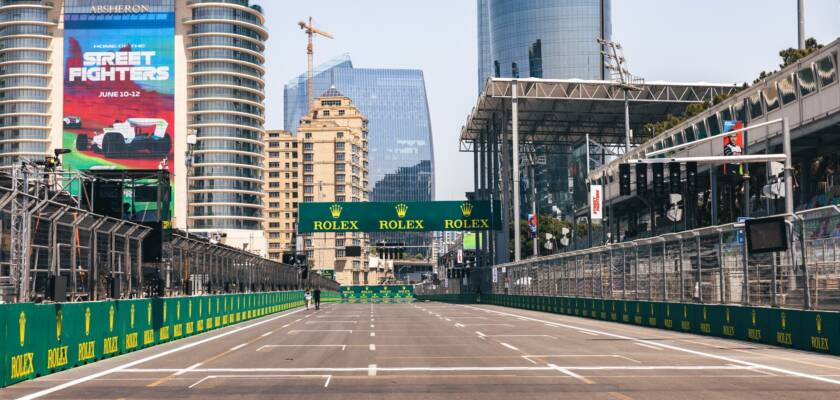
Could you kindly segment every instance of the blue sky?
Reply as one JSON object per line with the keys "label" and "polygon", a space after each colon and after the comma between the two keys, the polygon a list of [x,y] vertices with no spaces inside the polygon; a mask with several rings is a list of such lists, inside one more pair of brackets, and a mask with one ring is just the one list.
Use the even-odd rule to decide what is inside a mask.
{"label": "blue sky", "polygon": [[[315,65],[344,52],[350,53],[356,67],[418,68],[424,71],[434,136],[436,171],[436,193],[439,200],[464,198],[464,192],[472,190],[472,156],[468,153],[459,153],[457,139],[462,125],[476,101],[476,21],[474,0],[432,0],[414,1],[356,0],[350,1],[328,0],[284,1],[257,1],[265,10],[270,37],[267,46],[267,129],[281,129],[283,124],[283,85],[290,79],[306,70],[305,37],[296,22],[312,15],[316,25],[336,36],[334,40],[317,38],[315,46]],[[760,71],[779,68],[779,49],[796,46],[796,0],[613,0],[613,39],[622,43],[630,71],[648,80],[697,81],[726,83],[752,81]],[[840,0],[806,0],[806,37],[816,37],[822,44],[840,38]]]}

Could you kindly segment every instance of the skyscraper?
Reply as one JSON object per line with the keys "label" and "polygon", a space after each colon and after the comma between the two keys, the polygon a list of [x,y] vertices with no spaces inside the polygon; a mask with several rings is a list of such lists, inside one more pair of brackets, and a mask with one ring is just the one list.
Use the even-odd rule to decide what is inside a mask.
{"label": "skyscraper", "polygon": [[[0,169],[9,169],[22,160],[42,160],[58,147],[73,150],[62,157],[65,170],[103,169],[167,169],[173,174],[174,226],[198,231],[226,233],[228,244],[261,249],[264,98],[264,47],[268,37],[262,8],[249,0],[159,0],[139,2],[131,0],[0,0]],[[187,148],[187,131],[197,135],[189,181],[184,159]]]}
{"label": "skyscraper", "polygon": [[[321,93],[333,86],[340,92],[350,98],[368,120],[369,144],[369,187],[371,201],[425,201],[434,199],[434,162],[431,126],[423,74],[420,70],[406,69],[354,68],[349,55],[344,54],[317,67],[314,72],[315,93]],[[306,73],[288,81],[284,89],[284,128],[289,131],[296,132],[300,119],[306,112]],[[420,245],[431,245],[431,236],[424,233],[377,233],[371,235],[371,241],[387,240]]]}
{"label": "skyscraper", "polygon": [[[566,79],[605,79],[605,71],[601,49],[595,38],[611,38],[611,0],[477,0],[478,56],[477,76],[479,92],[484,91],[487,77]],[[572,150],[567,144],[558,148],[539,147],[534,150],[539,154],[546,156],[547,163],[535,167],[535,180],[538,191],[538,214],[562,211],[571,203],[569,195],[567,154]],[[522,202],[522,214],[529,213],[531,191],[526,189],[523,193],[528,199]],[[523,185],[530,180],[522,178]]]}
{"label": "skyscraper", "polygon": [[477,0],[478,44],[478,83],[479,91],[483,90],[486,77],[532,77],[554,79],[574,78],[583,79],[604,79],[603,61],[596,38],[611,38],[611,0]]}

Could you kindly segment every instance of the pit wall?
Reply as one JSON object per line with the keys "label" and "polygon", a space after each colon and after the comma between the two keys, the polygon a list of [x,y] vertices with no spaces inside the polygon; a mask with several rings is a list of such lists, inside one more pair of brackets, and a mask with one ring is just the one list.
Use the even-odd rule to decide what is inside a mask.
{"label": "pit wall", "polygon": [[829,311],[808,311],[792,309],[742,306],[738,305],[714,305],[644,301],[512,295],[441,294],[437,295],[415,295],[418,301],[428,300],[453,303],[476,304],[481,303],[595,319],[731,339],[830,354],[840,355],[840,313]]}
{"label": "pit wall", "polygon": [[[286,291],[245,294],[235,294],[69,303],[41,304],[24,303],[0,305],[0,387],[123,354],[305,305],[302,291]],[[337,302],[341,299],[337,292],[323,291],[322,302]]]}

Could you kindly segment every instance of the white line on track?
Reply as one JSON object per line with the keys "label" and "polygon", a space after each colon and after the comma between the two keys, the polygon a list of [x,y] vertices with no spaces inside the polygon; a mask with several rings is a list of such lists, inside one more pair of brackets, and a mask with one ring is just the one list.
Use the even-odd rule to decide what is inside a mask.
{"label": "white line on track", "polygon": [[[577,331],[580,333],[592,336],[600,336],[597,334],[592,332],[582,331]],[[555,325],[554,327],[556,327]]]}
{"label": "white line on track", "polygon": [[375,332],[370,332],[370,336],[373,337],[377,336],[376,335]]}
{"label": "white line on track", "polygon": [[377,372],[377,365],[375,364],[370,364],[368,367],[368,376],[376,376]]}
{"label": "white line on track", "polygon": [[[640,371],[661,370],[665,371],[708,370],[756,370],[761,368],[757,367],[725,365],[661,365],[639,366],[539,366],[534,367],[526,366],[474,366],[426,367],[422,366],[408,367],[383,367],[372,364],[367,367],[340,367],[286,368],[198,368],[187,372],[190,373],[270,373],[275,372],[300,373],[323,372],[367,372],[373,367],[378,372],[440,372],[463,371],[468,372],[491,371],[550,371],[559,368],[571,371]],[[145,373],[176,372],[182,371],[182,369],[163,369],[126,369],[119,371],[125,373]]]}
{"label": "white line on track", "polygon": [[311,332],[338,332],[353,333],[353,330],[292,330],[287,334],[291,335],[296,333]]}
{"label": "white line on track", "polygon": [[580,375],[577,374],[572,372],[567,369],[558,366],[554,364],[548,363],[547,365],[551,368],[576,379],[585,381],[586,379]]}
{"label": "white line on track", "polygon": [[325,323],[323,324],[334,323],[344,323],[355,324],[358,322],[356,321],[307,321],[306,324],[318,324]]}
{"label": "white line on track", "polygon": [[370,328],[375,328],[375,326],[376,325],[372,324],[371,323]]}
{"label": "white line on track", "polygon": [[460,323],[456,323],[455,326],[458,327],[464,327],[464,325]]}
{"label": "white line on track", "polygon": [[374,344],[370,344],[369,346],[369,350],[371,351],[375,351],[376,349],[376,345]]}
{"label": "white line on track", "polygon": [[185,369],[174,374],[175,376],[179,376],[181,375],[197,368],[203,364],[204,363],[200,362],[195,364]]}
{"label": "white line on track", "polygon": [[331,375],[327,375],[327,378],[325,382],[324,387],[328,387],[329,383],[330,383],[332,375],[331,377]]}
{"label": "white line on track", "polygon": [[653,346],[645,343],[635,342],[636,345],[650,349],[657,350],[655,351],[660,351],[664,350],[662,348]]}
{"label": "white line on track", "polygon": [[519,351],[519,349],[509,344],[502,342],[500,342],[501,345],[515,351]]}
{"label": "white line on track", "polygon": [[274,332],[272,331],[268,332],[267,332],[261,335],[261,337],[266,337],[272,334]]}
{"label": "white line on track", "polygon": [[244,379],[265,379],[288,378],[327,378],[324,387],[327,387],[330,381],[331,375],[208,375],[187,387],[191,389],[208,380],[213,379],[233,379],[237,378]]}
{"label": "white line on track", "polygon": [[482,337],[486,336],[485,334],[479,331],[474,332],[479,336]]}
{"label": "white line on track", "polygon": [[221,332],[204,339],[187,344],[143,358],[120,365],[116,367],[85,376],[62,384],[20,397],[17,400],[33,400],[104,376],[153,360],[163,357],[210,342],[220,338],[235,334],[254,327],[259,326],[290,315],[303,311],[303,309],[298,309],[256,322],[252,324]]}
{"label": "white line on track", "polygon": [[343,352],[347,345],[343,344],[301,344],[299,345],[264,345],[258,348],[256,351],[260,351],[265,348],[284,347],[340,347]]}
{"label": "white line on track", "polygon": [[[658,342],[645,340],[599,330],[555,322],[558,327],[590,332],[620,339],[630,340],[639,343],[643,343],[654,346],[695,355],[747,366],[753,368],[768,370],[785,375],[814,380],[831,384],[840,385],[840,380],[827,378],[822,376],[798,372],[753,362],[741,360],[735,358],[713,354]],[[549,321],[493,310],[488,310],[495,314],[508,316],[516,318],[545,323]],[[461,305],[464,307],[475,310],[481,310],[481,308],[471,306]]]}
{"label": "white line on track", "polygon": [[242,344],[235,346],[231,348],[230,347],[230,351],[235,351],[240,349],[246,346],[248,344],[246,343],[242,343]]}

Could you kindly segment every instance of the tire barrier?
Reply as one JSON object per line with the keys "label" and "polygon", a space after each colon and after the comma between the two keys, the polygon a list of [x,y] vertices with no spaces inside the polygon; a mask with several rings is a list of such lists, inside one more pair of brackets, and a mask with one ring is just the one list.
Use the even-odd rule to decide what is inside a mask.
{"label": "tire barrier", "polygon": [[341,286],[340,290],[341,296],[342,303],[401,303],[412,302],[414,299],[414,288],[410,285],[354,285],[352,286]]}
{"label": "tire barrier", "polygon": [[840,313],[832,311],[811,311],[792,309],[732,305],[680,303],[645,301],[514,295],[436,294],[436,295],[416,295],[418,301],[428,300],[455,303],[488,304],[602,320],[731,339],[830,354],[840,355]]}
{"label": "tire barrier", "polygon": [[[288,291],[245,294],[234,294],[182,297],[44,304],[21,303],[0,305],[0,356],[2,360],[0,367],[0,387],[149,347],[305,305],[302,291]],[[337,302],[341,299],[337,292],[322,291],[322,302]]]}

